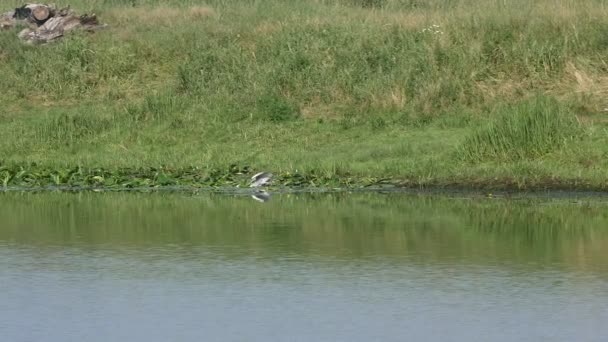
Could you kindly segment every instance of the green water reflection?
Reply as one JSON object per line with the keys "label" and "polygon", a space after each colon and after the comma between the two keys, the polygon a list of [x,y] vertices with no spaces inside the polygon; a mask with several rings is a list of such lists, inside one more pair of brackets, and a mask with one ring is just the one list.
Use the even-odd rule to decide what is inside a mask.
{"label": "green water reflection", "polygon": [[269,203],[258,203],[245,196],[168,194],[88,193],[74,194],[56,193],[46,194],[0,193],[0,242],[42,248],[69,246],[96,248],[135,249],[171,245],[194,247],[220,248],[226,257],[253,255],[264,259],[287,255],[312,255],[323,258],[363,258],[379,256],[402,258],[415,262],[434,263],[446,262],[472,265],[505,264],[527,265],[531,267],[557,267],[582,271],[608,272],[608,227],[608,213],[606,201],[594,199],[543,199],[539,198],[507,199],[464,198],[395,194],[320,194],[275,196]]}

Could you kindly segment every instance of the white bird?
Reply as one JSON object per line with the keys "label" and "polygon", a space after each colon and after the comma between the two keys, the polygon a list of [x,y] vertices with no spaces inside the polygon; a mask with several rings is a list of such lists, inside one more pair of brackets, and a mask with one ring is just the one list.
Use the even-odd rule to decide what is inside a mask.
{"label": "white bird", "polygon": [[272,173],[266,172],[261,172],[252,176],[251,179],[250,187],[255,187],[255,188],[267,185],[271,182],[271,178],[273,177]]}

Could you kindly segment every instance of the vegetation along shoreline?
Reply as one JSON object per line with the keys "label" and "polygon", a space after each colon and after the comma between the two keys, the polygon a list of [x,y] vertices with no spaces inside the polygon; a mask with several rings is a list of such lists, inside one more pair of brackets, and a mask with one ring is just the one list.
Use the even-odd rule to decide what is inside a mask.
{"label": "vegetation along shoreline", "polygon": [[[254,173],[267,170],[275,175],[275,187],[356,188],[375,186],[411,188],[502,190],[579,190],[608,191],[608,39],[608,9],[601,0],[425,1],[378,0],[234,1],[213,0],[203,1],[74,1],[68,4],[80,13],[93,13],[108,27],[94,32],[72,32],[51,43],[40,45],[25,44],[16,37],[22,26],[0,30],[0,187],[88,186],[114,188],[178,186],[209,187],[244,186]],[[11,10],[23,4],[13,2],[0,12]]]}

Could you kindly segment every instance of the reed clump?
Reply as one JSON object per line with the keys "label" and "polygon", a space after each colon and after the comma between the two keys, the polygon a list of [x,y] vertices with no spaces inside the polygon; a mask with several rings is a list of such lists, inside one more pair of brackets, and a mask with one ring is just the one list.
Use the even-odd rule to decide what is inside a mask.
{"label": "reed clump", "polygon": [[558,150],[569,144],[573,144],[582,137],[584,130],[577,120],[572,110],[552,98],[544,96],[537,96],[513,105],[504,105],[496,109],[495,119],[474,132],[464,141],[461,152],[463,157],[472,161],[498,160],[509,161],[541,157],[553,151]]}

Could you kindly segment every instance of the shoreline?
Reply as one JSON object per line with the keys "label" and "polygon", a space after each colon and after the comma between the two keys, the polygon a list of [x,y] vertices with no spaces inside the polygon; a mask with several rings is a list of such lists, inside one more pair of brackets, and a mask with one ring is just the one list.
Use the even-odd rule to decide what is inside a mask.
{"label": "shoreline", "polygon": [[[26,168],[22,166],[0,166],[0,192],[10,192],[27,191],[36,192],[57,191],[76,192],[85,191],[108,192],[132,191],[137,192],[159,191],[223,193],[228,194],[249,194],[257,189],[249,187],[249,181],[254,172],[247,167],[240,168],[232,164],[227,170],[192,168],[125,168],[113,169],[77,167],[60,169],[41,167]],[[547,193],[563,193],[608,195],[608,182],[582,178],[574,179],[554,177],[533,177],[527,176],[515,177],[436,177],[400,177],[370,177],[356,176],[346,173],[342,175],[318,174],[314,172],[302,173],[274,173],[273,185],[262,188],[275,193],[377,192],[431,193],[446,194],[454,193],[496,195]]]}
{"label": "shoreline", "polygon": [[[0,187],[58,187],[124,189],[180,186],[198,188],[247,187],[250,175],[260,171],[273,172],[278,186],[293,188],[359,188],[370,187],[481,191],[591,191],[608,192],[608,121],[606,105],[608,71],[605,66],[608,14],[596,0],[580,0],[575,7],[546,1],[503,4],[488,0],[479,2],[430,0],[423,6],[396,0],[384,0],[381,7],[372,9],[348,1],[254,2],[247,1],[213,2],[204,8],[153,0],[142,4],[99,3],[96,12],[109,29],[90,34],[66,35],[62,40],[44,47],[23,45],[10,29],[0,34],[0,93],[0,182]],[[76,0],[72,6],[86,13],[91,4]]]}

